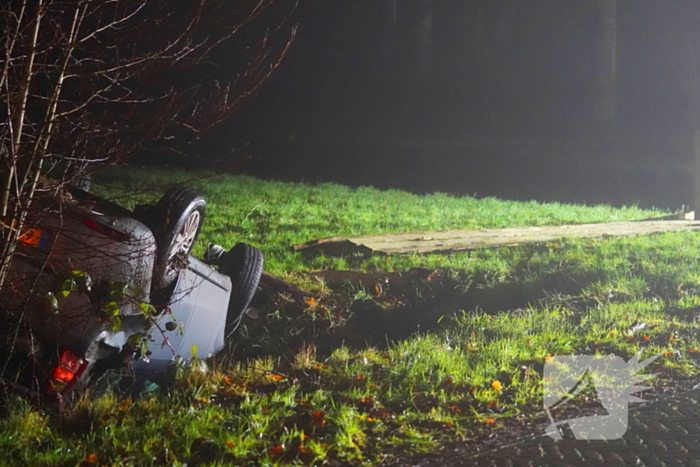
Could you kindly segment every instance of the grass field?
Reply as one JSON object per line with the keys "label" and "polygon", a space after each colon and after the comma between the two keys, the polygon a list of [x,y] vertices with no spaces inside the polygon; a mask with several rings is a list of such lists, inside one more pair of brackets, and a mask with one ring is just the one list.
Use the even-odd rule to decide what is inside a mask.
{"label": "grass field", "polygon": [[[207,217],[196,254],[211,241],[228,247],[242,240],[263,249],[267,270],[307,290],[313,298],[301,304],[277,294],[259,293],[254,304],[261,318],[244,322],[226,351],[202,371],[199,365],[181,369],[176,385],[166,391],[132,399],[113,393],[85,400],[63,413],[13,400],[0,424],[1,463],[24,465],[229,465],[390,464],[400,457],[433,452],[456,443],[478,444],[492,435],[517,431],[531,435],[542,422],[542,367],[554,355],[614,353],[622,357],[663,355],[648,368],[658,381],[674,381],[694,374],[700,357],[700,337],[695,326],[700,306],[700,243],[695,233],[677,233],[631,238],[569,239],[543,244],[440,255],[389,257],[305,257],[290,250],[293,244],[327,236],[399,231],[484,228],[616,221],[660,216],[663,212],[626,208],[513,202],[436,194],[427,196],[327,184],[315,186],[265,181],[242,177],[129,169],[108,173],[96,190],[128,206],[154,198],[171,183],[188,180],[208,198]],[[376,286],[325,283],[315,272],[348,269],[372,273],[406,272],[415,267],[429,272]],[[594,400],[586,390],[575,399],[582,408]]]}

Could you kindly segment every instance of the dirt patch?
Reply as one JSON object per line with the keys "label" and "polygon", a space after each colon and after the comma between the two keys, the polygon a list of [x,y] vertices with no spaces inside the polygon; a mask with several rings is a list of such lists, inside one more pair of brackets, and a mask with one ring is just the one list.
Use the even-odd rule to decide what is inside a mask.
{"label": "dirt patch", "polygon": [[323,278],[331,292],[302,301],[293,299],[278,293],[259,293],[253,303],[259,318],[246,320],[234,339],[235,358],[291,357],[305,345],[312,344],[316,346],[318,357],[325,358],[342,345],[356,350],[370,346],[385,348],[390,343],[406,339],[415,334],[438,330],[449,324],[450,318],[461,311],[477,310],[489,314],[521,309],[553,296],[576,296],[588,285],[597,280],[596,275],[580,276],[551,276],[529,283],[504,282],[489,285],[456,275],[453,270],[416,268],[404,273],[364,273],[356,271],[329,271],[314,273],[314,277]]}

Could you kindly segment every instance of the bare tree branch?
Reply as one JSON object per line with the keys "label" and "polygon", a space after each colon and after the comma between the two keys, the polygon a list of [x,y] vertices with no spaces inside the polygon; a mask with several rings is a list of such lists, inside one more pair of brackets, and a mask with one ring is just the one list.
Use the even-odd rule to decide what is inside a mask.
{"label": "bare tree branch", "polygon": [[[0,97],[0,280],[1,287],[17,241],[37,192],[57,195],[69,179],[107,164],[125,161],[141,148],[167,144],[171,150],[197,139],[230,116],[269,79],[287,53],[297,30],[287,23],[296,0],[197,0],[177,5],[167,0],[9,0],[0,9],[1,40]],[[63,181],[45,189],[39,184],[48,170]]]}

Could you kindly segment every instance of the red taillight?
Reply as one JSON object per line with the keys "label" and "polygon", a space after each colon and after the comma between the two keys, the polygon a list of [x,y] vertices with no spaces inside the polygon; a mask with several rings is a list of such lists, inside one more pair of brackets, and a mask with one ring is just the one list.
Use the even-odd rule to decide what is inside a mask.
{"label": "red taillight", "polygon": [[100,233],[114,240],[121,242],[125,242],[129,240],[129,235],[106,226],[97,222],[92,219],[88,218],[83,218],[82,220],[84,225],[92,230]]}
{"label": "red taillight", "polygon": [[61,354],[57,365],[52,374],[51,380],[48,388],[48,392],[62,392],[71,388],[77,381],[87,366],[88,362],[76,356],[70,350],[64,350]]}

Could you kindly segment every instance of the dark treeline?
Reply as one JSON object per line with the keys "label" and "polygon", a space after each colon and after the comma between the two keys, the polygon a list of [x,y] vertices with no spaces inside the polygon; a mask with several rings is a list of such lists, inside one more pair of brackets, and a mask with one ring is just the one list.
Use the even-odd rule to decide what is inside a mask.
{"label": "dark treeline", "polygon": [[[681,172],[690,159],[692,132],[699,128],[698,115],[700,96],[700,3],[692,0],[432,0],[302,0],[294,18],[300,23],[298,38],[286,61],[271,82],[251,104],[214,136],[204,152],[227,168],[243,154],[253,157],[242,168],[260,175],[400,187],[417,191],[432,190],[590,201],[633,202],[640,198],[631,183],[626,197],[612,191],[597,199],[582,192],[563,193],[559,186],[543,194],[523,183],[517,190],[507,174],[546,174],[547,179],[567,180],[566,172],[584,165],[597,178],[600,163],[610,162],[612,169],[637,161],[646,172]],[[644,203],[669,204],[686,202],[683,186],[674,195],[660,200],[644,199]],[[469,175],[477,169],[488,173]]]}

